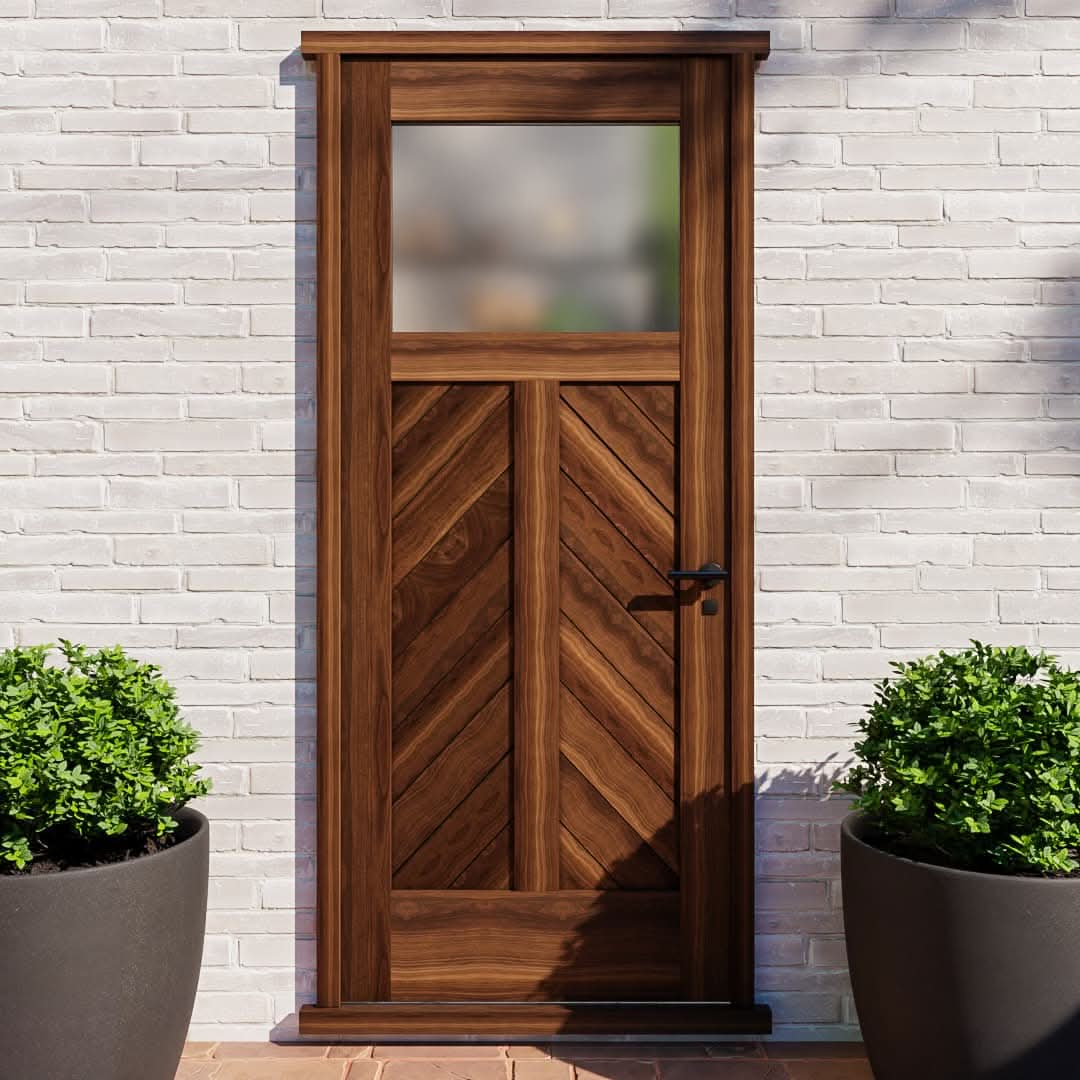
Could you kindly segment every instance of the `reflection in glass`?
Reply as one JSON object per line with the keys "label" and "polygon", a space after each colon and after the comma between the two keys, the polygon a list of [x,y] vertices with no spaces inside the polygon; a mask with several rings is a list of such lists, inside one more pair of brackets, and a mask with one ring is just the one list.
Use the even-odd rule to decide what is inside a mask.
{"label": "reflection in glass", "polygon": [[393,327],[395,331],[626,331],[673,330],[678,328],[678,127],[652,125],[395,125],[393,131]]}

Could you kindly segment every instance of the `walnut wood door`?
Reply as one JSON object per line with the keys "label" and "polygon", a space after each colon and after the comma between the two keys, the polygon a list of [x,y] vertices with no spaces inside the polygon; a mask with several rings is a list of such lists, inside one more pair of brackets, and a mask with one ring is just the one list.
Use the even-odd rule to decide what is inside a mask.
{"label": "walnut wood door", "polygon": [[[304,36],[320,63],[319,1004],[301,1015],[304,1031],[394,1035],[753,1031],[768,1026],[767,1010],[754,1006],[750,957],[752,898],[750,190],[752,58],[762,42],[686,35],[466,35],[436,46],[429,34]],[[573,276],[578,329],[515,328],[537,305],[510,304],[502,271],[469,304],[481,324],[450,328],[473,264],[422,270],[448,279],[442,295],[405,276],[413,223],[400,173],[411,161],[393,127],[432,121],[495,124],[677,124],[676,295],[670,328],[643,322],[618,296],[643,296],[640,273],[604,264],[549,273],[556,293]],[[450,228],[432,215],[417,226],[418,242],[438,250]],[[626,38],[625,50],[590,59],[561,56],[572,37],[583,55]],[[529,37],[560,39],[514,57]],[[618,273],[629,283],[617,297],[607,279]],[[613,326],[589,323],[606,303]],[[432,129],[437,142],[469,135]],[[507,128],[492,145],[514,146]]]}

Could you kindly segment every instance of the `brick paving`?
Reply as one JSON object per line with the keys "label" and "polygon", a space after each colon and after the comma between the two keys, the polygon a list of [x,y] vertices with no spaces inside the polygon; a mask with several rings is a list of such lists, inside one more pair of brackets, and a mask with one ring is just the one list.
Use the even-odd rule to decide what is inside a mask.
{"label": "brick paving", "polygon": [[874,1080],[860,1043],[764,1043],[749,1041],[709,1044],[676,1043],[538,1044],[369,1045],[351,1044],[188,1043],[176,1080]]}

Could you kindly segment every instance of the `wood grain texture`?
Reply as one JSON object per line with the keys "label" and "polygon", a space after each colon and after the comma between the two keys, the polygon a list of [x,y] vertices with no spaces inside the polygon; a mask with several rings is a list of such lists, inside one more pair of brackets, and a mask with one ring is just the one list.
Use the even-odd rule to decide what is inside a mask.
{"label": "wood grain texture", "polygon": [[392,379],[406,381],[455,382],[509,382],[521,380],[655,382],[679,380],[679,334],[667,332],[623,334],[585,333],[539,333],[523,334],[433,333],[393,333],[392,338]]}
{"label": "wood grain texture", "polygon": [[642,697],[625,676],[612,665],[574,624],[564,617],[560,625],[561,682],[634,758],[649,774],[652,780],[672,799],[675,793],[675,737],[673,729]]}
{"label": "wood grain texture", "polygon": [[332,52],[355,56],[524,56],[659,55],[691,56],[728,54],[742,52],[763,60],[769,53],[769,31],[643,32],[535,32],[472,31],[455,33],[414,31],[361,31],[313,30],[301,32],[301,52],[306,57]]}
{"label": "wood grain texture", "polygon": [[[651,777],[605,728],[592,716],[574,696],[564,689],[561,702],[562,732],[560,745],[564,756],[590,785],[641,838],[641,843],[657,853],[673,871],[678,867],[677,840],[673,831],[674,809],[671,798],[658,787]],[[564,804],[564,817],[568,811]]]}
{"label": "wood grain texture", "polygon": [[511,536],[512,495],[510,469],[501,474],[452,526],[410,573],[393,588],[393,652],[398,656],[431,620],[480,569]]}
{"label": "wood grain texture", "polygon": [[435,830],[467,797],[510,750],[511,738],[510,687],[505,686],[471,719],[444,751],[432,759],[420,775],[393,801],[393,846],[395,868],[403,864]]}
{"label": "wood grain texture", "polygon": [[[562,695],[560,748],[563,755],[561,805],[565,855],[573,861],[563,866],[564,886],[584,880],[595,888],[640,889],[677,888],[678,854],[674,771],[675,749],[676,601],[665,571],[676,562],[674,525],[676,508],[675,447],[619,385],[565,384],[562,388],[562,442],[560,588],[563,617],[560,633]],[[672,396],[676,387],[668,385],[661,390]]]}
{"label": "wood grain texture", "polygon": [[463,442],[444,465],[430,478],[424,498],[414,498],[393,518],[394,531],[392,579],[395,585],[410,573],[462,516],[509,467],[511,454],[511,423],[509,407],[495,408],[469,438]]}
{"label": "wood grain texture", "polygon": [[[681,130],[681,312],[682,378],[680,386],[680,554],[682,567],[695,568],[710,560],[725,565],[728,553],[726,490],[729,466],[725,418],[728,407],[725,364],[729,328],[725,289],[729,265],[726,194],[729,183],[729,65],[724,59],[684,59],[683,114]],[[684,996],[692,1000],[725,1000],[730,990],[730,831],[728,775],[728,642],[731,630],[728,588],[723,582],[709,593],[720,605],[719,615],[704,616],[699,598],[680,607],[680,810]]]}
{"label": "wood grain texture", "polygon": [[662,434],[671,442],[675,442],[677,419],[676,415],[677,399],[674,387],[659,385],[628,385],[622,387],[623,391],[642,411]]}
{"label": "wood grain texture", "polygon": [[675,602],[670,583],[638,551],[567,475],[564,471],[560,478],[560,534],[562,541],[592,572],[614,597],[646,630],[671,658],[675,658]]}
{"label": "wood grain texture", "polygon": [[[585,887],[594,889],[633,890],[677,889],[677,877],[649,844],[643,842],[640,834],[603,797],[567,757],[561,757],[562,810],[561,817],[563,832],[587,853],[601,871],[585,879]],[[563,866],[564,888],[579,887],[573,879],[588,874],[588,869],[568,844],[575,861]],[[642,933],[648,933],[650,928],[642,926]]]}
{"label": "wood grain texture", "polygon": [[392,898],[393,993],[397,1001],[470,1000],[474,1001],[633,1000],[669,998],[678,986],[678,896],[671,892],[603,893],[576,891],[491,893],[467,891],[395,891]]}
{"label": "wood grain texture", "polygon": [[440,823],[427,838],[395,872],[393,879],[394,888],[404,890],[440,889],[449,888],[458,877],[508,824],[509,816],[511,773],[511,760],[506,755]]}
{"label": "wood grain texture", "polygon": [[631,471],[571,408],[563,408],[561,416],[561,462],[566,473],[604,515],[648,561],[659,574],[665,575],[670,568],[674,545],[674,518]]}
{"label": "wood grain texture", "polygon": [[453,888],[460,889],[489,890],[506,890],[511,888],[513,868],[512,835],[512,827],[508,824],[495,837],[453,881]]}
{"label": "wood grain texture", "polygon": [[665,439],[620,389],[607,386],[571,384],[562,387],[562,397],[611,450],[634,474],[670,514],[675,512],[674,456],[671,442]]}
{"label": "wood grain texture", "polygon": [[319,406],[317,436],[317,744],[317,1001],[324,1007],[338,1006],[342,999],[342,757],[343,735],[342,666],[343,623],[342,584],[343,554],[342,404],[341,189],[341,61],[337,55],[320,56],[317,67],[318,185],[317,263],[317,394]]}
{"label": "wood grain texture", "polygon": [[410,432],[412,428],[450,388],[448,384],[415,383],[395,383],[392,388],[393,440],[395,445]]}
{"label": "wood grain texture", "polygon": [[412,712],[395,719],[393,731],[393,794],[398,797],[430,762],[444,750],[465,725],[511,678],[511,629],[509,613],[503,613],[475,642],[464,657],[429,692]]}
{"label": "wood grain texture", "polygon": [[510,1040],[563,1035],[590,1036],[616,1036],[630,1034],[649,1036],[759,1035],[772,1033],[771,1009],[761,1004],[747,1009],[716,1003],[480,1003],[404,1003],[344,1005],[337,1009],[306,1005],[300,1008],[299,1023],[301,1035],[325,1039],[336,1037],[365,1041],[405,1037],[432,1039],[469,1036]]}
{"label": "wood grain texture", "polygon": [[600,861],[595,858],[565,825],[560,830],[561,887],[567,890],[587,889],[598,890],[616,889],[619,885],[608,873]]}
{"label": "wood grain texture", "polygon": [[610,60],[494,60],[480,65],[466,60],[401,60],[391,63],[391,113],[394,122],[501,122],[534,123],[601,122],[678,123],[681,89],[678,62],[667,58],[631,58]]}
{"label": "wood grain texture", "polygon": [[648,634],[599,582],[579,559],[562,544],[560,558],[561,608],[566,617],[580,630],[615,669],[623,674],[641,696],[670,727],[675,725],[675,668],[671,660]]}
{"label": "wood grain texture", "polygon": [[343,993],[351,999],[378,1000],[389,994],[391,648],[390,539],[391,392],[389,362],[391,320],[390,299],[390,174],[389,64],[377,62],[343,66],[342,79],[342,176],[342,312],[343,396],[341,452],[343,644],[342,696],[346,733],[342,748],[343,786],[349,798],[342,806],[343,857],[347,870],[343,880]]}
{"label": "wood grain texture", "polygon": [[410,430],[395,441],[392,463],[392,508],[395,515],[417,495],[449,461],[467,440],[508,396],[508,387],[498,384],[484,384],[477,386],[455,386],[448,390]]}
{"label": "wood grain texture", "polygon": [[[509,674],[513,515],[509,436],[511,405],[508,388],[501,384],[458,384],[445,389],[397,441],[393,449],[394,565],[414,565],[393,589],[393,684],[392,853],[395,888],[451,888],[459,881],[509,879],[509,864],[498,868],[496,838],[511,826],[510,759],[513,690]],[[401,405],[414,414],[413,398],[406,396]]]}
{"label": "wood grain texture", "polygon": [[457,591],[452,599],[413,639],[394,661],[393,715],[395,722],[409,713],[424,699],[436,684],[466,658],[477,642],[510,606],[511,553],[509,540],[501,546],[482,568]]}
{"label": "wood grain texture", "polygon": [[514,386],[514,462],[515,490],[514,519],[514,670],[515,706],[514,764],[514,822],[515,886],[526,891],[545,891],[559,888],[558,766],[559,738],[559,389],[557,383],[532,381]]}
{"label": "wood grain texture", "polygon": [[729,490],[729,584],[731,636],[729,682],[730,691],[731,885],[731,996],[736,1006],[752,1005],[754,995],[754,653],[752,635],[742,630],[754,626],[754,119],[754,65],[744,56],[732,60],[731,209],[731,342],[729,392],[729,413],[731,458]]}

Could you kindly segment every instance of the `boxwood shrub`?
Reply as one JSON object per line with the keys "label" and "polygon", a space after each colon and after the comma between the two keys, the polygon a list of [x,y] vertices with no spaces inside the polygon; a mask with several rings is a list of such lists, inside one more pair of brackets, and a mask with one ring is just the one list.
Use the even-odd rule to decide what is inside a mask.
{"label": "boxwood shrub", "polygon": [[1071,875],[1080,867],[1080,678],[1050,656],[1020,647],[997,648],[974,641],[969,649],[953,654],[943,652],[912,662],[893,664],[897,676],[877,684],[875,700],[859,725],[861,737],[854,750],[859,763],[838,787],[856,795],[856,807],[865,813],[884,846],[897,852],[959,868],[1016,874]]}
{"label": "boxwood shrub", "polygon": [[196,744],[196,734],[180,720],[173,690],[156,666],[135,661],[118,646],[92,652],[64,640],[60,647],[63,663],[48,663],[53,646],[17,647],[0,653],[0,873],[31,869],[35,859],[54,868],[108,861],[152,851],[168,843],[177,809],[209,788],[188,759]]}

